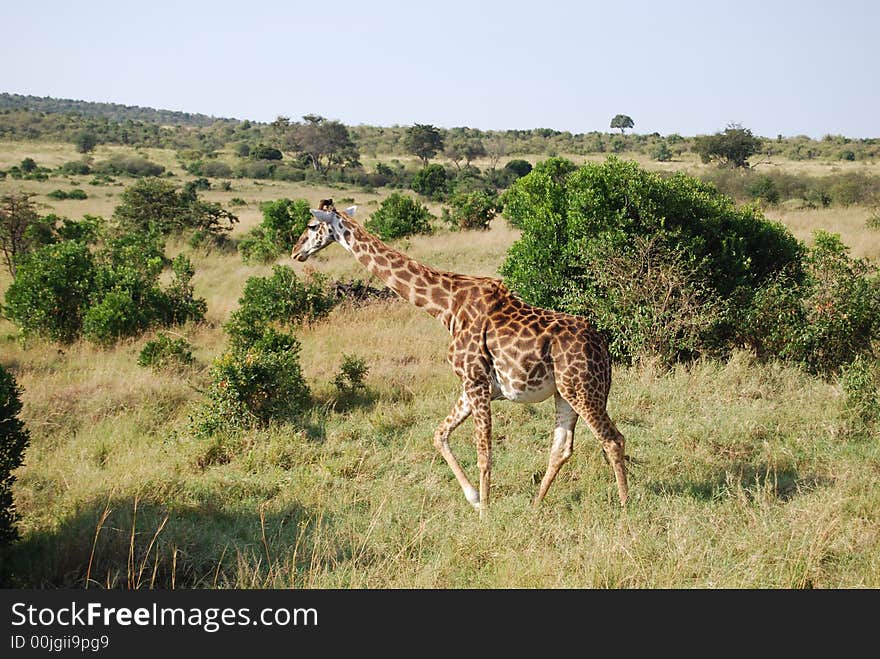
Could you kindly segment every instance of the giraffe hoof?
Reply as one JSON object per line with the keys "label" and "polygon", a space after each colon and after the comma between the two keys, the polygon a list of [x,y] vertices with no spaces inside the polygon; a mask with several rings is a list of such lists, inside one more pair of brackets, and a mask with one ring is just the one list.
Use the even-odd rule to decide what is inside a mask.
{"label": "giraffe hoof", "polygon": [[480,503],[479,492],[478,494],[477,490],[472,487],[463,491],[467,500],[475,509],[479,509]]}

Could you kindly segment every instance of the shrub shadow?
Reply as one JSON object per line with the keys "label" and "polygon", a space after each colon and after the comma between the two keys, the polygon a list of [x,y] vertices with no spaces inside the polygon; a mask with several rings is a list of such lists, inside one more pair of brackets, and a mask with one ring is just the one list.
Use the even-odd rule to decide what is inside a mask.
{"label": "shrub shadow", "polygon": [[755,498],[761,493],[770,493],[781,501],[787,502],[799,494],[830,485],[832,481],[825,477],[814,474],[801,474],[795,467],[777,468],[766,463],[755,464],[738,462],[724,468],[719,468],[708,478],[697,480],[681,478],[647,484],[647,488],[656,494],[680,496],[687,496],[704,501],[710,501],[722,498],[732,487],[740,487],[748,496]]}
{"label": "shrub shadow", "polygon": [[353,556],[353,547],[335,538],[332,544],[327,542],[328,528],[334,526],[332,514],[297,505],[279,512],[261,512],[259,504],[239,504],[227,496],[228,505],[219,502],[217,491],[202,493],[203,501],[166,505],[148,500],[139,500],[135,514],[133,497],[91,501],[48,530],[36,532],[4,549],[2,587],[47,589],[62,588],[88,588],[151,589],[232,587],[245,588],[297,587],[308,584],[310,573],[318,573]]}

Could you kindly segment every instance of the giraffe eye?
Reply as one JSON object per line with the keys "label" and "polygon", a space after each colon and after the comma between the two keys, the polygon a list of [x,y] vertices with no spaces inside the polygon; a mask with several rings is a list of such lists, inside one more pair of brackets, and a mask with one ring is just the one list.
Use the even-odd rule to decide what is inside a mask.
{"label": "giraffe eye", "polygon": [[307,227],[307,228],[312,231],[317,230],[318,226],[320,226],[316,223],[312,224],[308,224]]}

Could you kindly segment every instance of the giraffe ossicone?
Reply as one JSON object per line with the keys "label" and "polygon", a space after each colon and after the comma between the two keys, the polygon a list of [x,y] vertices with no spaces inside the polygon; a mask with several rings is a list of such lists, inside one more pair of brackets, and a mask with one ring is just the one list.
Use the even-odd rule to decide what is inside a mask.
{"label": "giraffe ossicone", "polygon": [[[355,206],[338,212],[330,199],[322,200],[290,255],[301,262],[334,242],[341,244],[363,266],[403,298],[438,319],[453,336],[447,358],[463,386],[456,405],[434,432],[434,443],[455,476],[468,502],[482,513],[488,508],[491,477],[491,401],[501,399],[531,404],[555,397],[556,419],[548,466],[534,500],[540,504],[562,466],[572,455],[575,424],[582,417],[601,444],[614,473],[620,504],[625,505],[628,493],[624,448],[625,440],[608,415],[606,407],[611,383],[611,360],[605,340],[585,318],[528,305],[513,294],[497,279],[441,271],[424,265],[384,243],[354,220]],[[449,434],[471,415],[474,419],[479,475],[479,491],[472,485],[449,447]]]}

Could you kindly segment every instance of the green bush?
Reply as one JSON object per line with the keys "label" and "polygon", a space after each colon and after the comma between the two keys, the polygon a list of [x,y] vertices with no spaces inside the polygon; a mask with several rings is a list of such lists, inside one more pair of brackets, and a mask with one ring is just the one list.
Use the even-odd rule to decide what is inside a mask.
{"label": "green bush", "polygon": [[780,198],[780,194],[773,179],[766,175],[761,175],[749,184],[748,192],[753,199],[760,200],[768,204],[777,204]]}
{"label": "green bush", "polygon": [[147,341],[140,353],[137,361],[138,365],[156,370],[162,370],[177,369],[191,366],[196,363],[192,353],[192,345],[182,337],[174,338],[164,332],[159,332],[154,340]]}
{"label": "green bush", "polygon": [[199,160],[187,166],[187,171],[196,176],[216,178],[224,178],[233,176],[233,170],[227,163],[216,160],[207,160],[205,161]]}
{"label": "green bush", "polygon": [[132,290],[128,289],[110,290],[95,304],[86,310],[83,320],[82,334],[87,340],[102,346],[110,346],[120,339],[137,335],[144,331],[150,324],[149,310],[134,299]]}
{"label": "green bush", "polygon": [[108,160],[97,163],[92,169],[95,173],[110,176],[126,175],[134,177],[154,177],[159,176],[165,172],[165,167],[161,165],[154,163],[141,156],[128,156],[120,154],[112,155]]}
{"label": "green bush", "polygon": [[353,393],[359,389],[365,389],[364,380],[369,372],[369,368],[365,359],[352,355],[343,354],[343,359],[339,369],[332,382],[340,394],[348,394]]}
{"label": "green bush", "polygon": [[277,166],[275,162],[264,160],[257,160],[255,161],[242,161],[238,166],[236,170],[236,175],[242,178],[263,179],[271,179]]}
{"label": "green bush", "polygon": [[446,170],[442,165],[436,164],[431,164],[415,173],[412,179],[411,186],[414,191],[427,197],[434,200],[440,200],[444,198],[448,190],[448,184]]}
{"label": "green bush", "polygon": [[20,396],[20,391],[12,374],[0,364],[0,547],[15,540],[18,536],[15,524],[18,518],[13,499],[12,486],[16,477],[11,473],[22,464],[24,453],[29,443],[29,434],[23,423],[18,417],[22,407]]}
{"label": "green bush", "polygon": [[673,155],[666,142],[660,142],[652,149],[651,154],[653,159],[659,162],[667,162],[671,160]]}
{"label": "green bush", "polygon": [[269,263],[278,258],[281,253],[278,247],[273,241],[269,239],[263,227],[261,226],[256,226],[241,238],[237,245],[237,249],[244,262],[249,263]]}
{"label": "green bush", "polygon": [[261,144],[260,144],[250,149],[249,154],[250,158],[257,160],[281,160],[283,156],[281,151],[276,148]]}
{"label": "green bush", "polygon": [[156,178],[148,178],[136,182],[124,190],[121,196],[121,202],[114,211],[114,217],[126,231],[140,233],[157,232],[163,235],[178,234],[190,231],[200,231],[219,236],[229,232],[238,220],[235,215],[225,210],[217,203],[203,201],[198,198],[196,186],[190,185],[181,190],[172,182]]}
{"label": "green bush", "polygon": [[83,200],[88,198],[87,194],[81,189],[75,188],[69,191],[57,189],[47,194],[47,197],[58,200],[65,200],[69,199],[78,200]]}
{"label": "green bush", "polygon": [[325,288],[323,276],[315,275],[304,281],[299,280],[291,267],[275,265],[271,277],[251,277],[247,281],[237,310],[231,314],[225,328],[234,346],[241,346],[258,339],[269,325],[291,327],[324,316],[335,304],[335,298]]}
{"label": "green bush", "polygon": [[488,230],[491,220],[495,217],[499,203],[496,197],[485,192],[478,191],[469,193],[458,193],[450,197],[448,201],[448,208],[444,208],[442,219],[456,229],[471,230]]}
{"label": "green bush", "polygon": [[514,180],[520,178],[521,178],[531,172],[533,167],[529,162],[523,159],[512,159],[505,164],[504,169],[510,172],[514,175]]}
{"label": "green bush", "polygon": [[[680,173],[666,178],[639,168],[637,164],[612,157],[602,164],[589,164],[577,169],[571,162],[556,158],[538,164],[531,173],[515,182],[504,196],[504,215],[524,233],[510,249],[501,271],[508,284],[532,304],[590,316],[609,337],[618,358],[633,359],[639,356],[639,343],[629,344],[625,333],[610,319],[632,317],[631,298],[614,293],[617,284],[599,277],[603,260],[617,254],[632,259],[631,247],[640,239],[651,241],[654,251],[670,267],[685,293],[712,300],[718,305],[698,341],[688,340],[686,354],[726,350],[738,343],[743,311],[748,308],[756,289],[787,267],[797,280],[803,246],[780,224],[767,221],[755,207],[736,207],[730,199],[698,180]],[[648,262],[639,266],[644,273],[652,264]]]}
{"label": "green bush", "polygon": [[87,175],[91,173],[91,168],[87,162],[81,161],[70,161],[65,163],[58,168],[58,171],[63,174],[74,175]]}
{"label": "green bush", "polygon": [[268,263],[283,254],[289,254],[293,246],[306,227],[311,217],[309,202],[304,199],[293,200],[284,198],[274,201],[263,202],[260,206],[263,216],[263,221],[242,238],[238,247],[243,259],[247,262],[257,262]]}
{"label": "green bush", "polygon": [[662,366],[695,357],[705,348],[706,331],[719,321],[721,307],[705,287],[686,254],[664,245],[657,239],[638,236],[621,249],[606,243],[593,252],[596,259],[584,263],[584,271],[562,300],[567,311],[592,318],[596,325],[609,336],[609,350],[615,360],[625,362],[646,359]]}
{"label": "green bush", "polygon": [[366,228],[384,240],[389,240],[417,234],[428,234],[432,232],[430,221],[433,217],[425,206],[410,197],[397,193],[393,193],[381,203],[379,207],[365,224]]}
{"label": "green bush", "polygon": [[783,273],[758,289],[746,319],[746,341],[759,355],[774,356],[800,363],[811,372],[826,375],[837,373],[860,357],[872,356],[874,342],[880,339],[880,278],[875,267],[865,260],[852,258],[838,236],[819,231],[804,260],[806,274],[798,281]]}
{"label": "green bush", "polygon": [[[166,289],[160,288],[159,279],[166,263],[161,238],[154,234],[123,233],[115,236],[105,235],[103,244],[93,254],[85,242],[66,240],[39,249],[23,262],[6,294],[5,314],[20,326],[24,333],[44,336],[68,344],[81,336],[105,347],[121,338],[135,336],[149,327],[204,320],[206,308],[204,299],[194,297],[191,280],[194,273],[190,260],[182,254],[172,262],[173,279]],[[96,218],[88,218],[78,223],[70,222],[66,229],[69,233],[90,240],[97,229]]]}
{"label": "green bush", "polygon": [[206,300],[194,297],[194,288],[191,281],[195,271],[189,258],[185,254],[180,254],[173,260],[171,265],[173,275],[172,280],[164,294],[167,301],[165,305],[164,320],[165,324],[182,324],[189,321],[200,322],[204,320],[207,309]]}
{"label": "green bush", "polygon": [[194,420],[194,429],[200,436],[211,436],[217,433],[262,426],[274,421],[296,421],[309,404],[309,390],[302,375],[299,362],[300,345],[296,338],[271,328],[263,328],[259,335],[246,344],[233,345],[232,349],[216,360],[211,369],[207,404]]}
{"label": "green bush", "polygon": [[26,335],[39,335],[64,343],[72,342],[79,336],[90,299],[96,288],[97,273],[94,260],[87,246],[77,242],[64,242],[45,246],[27,257],[18,267],[15,279],[6,291],[4,314],[19,325]]}

